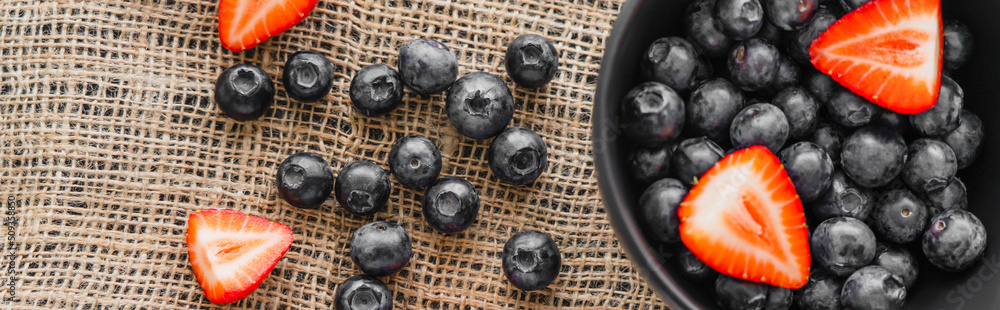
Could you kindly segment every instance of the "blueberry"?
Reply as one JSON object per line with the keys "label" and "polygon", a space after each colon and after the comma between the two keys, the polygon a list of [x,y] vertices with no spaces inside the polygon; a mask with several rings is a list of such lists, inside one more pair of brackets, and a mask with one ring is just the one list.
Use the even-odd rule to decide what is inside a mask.
{"label": "blueberry", "polygon": [[707,265],[693,254],[690,250],[685,247],[681,247],[681,248],[675,257],[682,273],[683,274],[690,279],[702,284],[713,284],[719,275],[719,273]]}
{"label": "blueberry", "polygon": [[518,37],[509,44],[505,56],[505,66],[508,74],[514,82],[523,87],[534,88],[544,85],[551,81],[558,71],[559,61],[559,56],[553,44],[545,37],[534,34],[526,34]]}
{"label": "blueberry", "polygon": [[838,276],[845,276],[866,265],[874,258],[876,247],[876,237],[869,227],[859,220],[851,217],[839,217],[826,220],[816,227],[810,237],[810,251],[813,259],[820,266]]}
{"label": "blueberry", "polygon": [[786,310],[790,308],[793,302],[793,294],[792,290],[775,286],[769,286],[768,291],[767,300],[763,309],[766,310]]}
{"label": "blueberry", "polygon": [[674,170],[674,175],[681,181],[687,185],[692,185],[695,179],[700,177],[710,168],[723,158],[723,151],[721,147],[714,142],[704,137],[686,139],[678,145],[671,159],[671,165]]}
{"label": "blueberry", "polygon": [[813,70],[811,74],[809,74],[805,83],[806,88],[812,93],[819,102],[823,103],[827,102],[840,87],[840,85],[828,75],[818,71]]}
{"label": "blueberry", "polygon": [[742,110],[735,118],[730,128],[730,135],[733,146],[740,149],[756,145],[763,145],[772,151],[770,152],[777,153],[782,147],[788,138],[789,132],[789,125],[788,120],[783,112],[777,107],[770,104],[763,103],[752,105]]}
{"label": "blueberry", "polygon": [[389,66],[382,64],[372,64],[361,69],[352,79],[349,92],[350,98],[355,108],[364,115],[372,117],[378,117],[389,113],[395,109],[402,103],[404,92],[404,88],[399,73]]}
{"label": "blueberry", "polygon": [[542,289],[552,283],[557,277],[561,269],[562,259],[557,245],[549,235],[535,230],[524,230],[515,234],[505,243],[502,254],[502,268],[507,279],[517,288],[524,291],[530,291]]}
{"label": "blueberry", "polygon": [[873,123],[879,124],[893,129],[901,135],[905,137],[911,129],[909,118],[909,116],[900,114],[886,109],[881,109],[878,116],[873,121]]}
{"label": "blueberry", "polygon": [[768,289],[768,285],[739,279],[725,275],[719,275],[715,282],[715,295],[717,302],[723,309],[730,310],[755,309],[763,309],[767,301]]}
{"label": "blueberry", "polygon": [[685,120],[685,104],[677,92],[662,83],[654,82],[647,82],[637,86],[627,93],[621,105],[621,118],[624,134],[638,144],[645,146],[663,146],[679,136],[683,128]]}
{"label": "blueberry", "polygon": [[812,93],[800,86],[792,86],[785,89],[776,95],[773,101],[773,105],[781,109],[788,119],[789,127],[789,138],[796,139],[804,138],[813,133],[817,127],[820,104],[812,94]]}
{"label": "blueberry", "polygon": [[332,65],[326,57],[318,52],[304,50],[293,53],[286,61],[283,71],[283,83],[288,94],[292,98],[301,102],[314,102],[326,96],[332,88],[332,84],[334,75],[334,69]]}
{"label": "blueberry", "polygon": [[819,5],[818,0],[764,0],[764,6],[766,9],[766,13],[771,23],[785,30],[792,30],[800,28],[806,25],[812,17]]}
{"label": "blueberry", "polygon": [[779,66],[781,55],[777,48],[773,45],[759,38],[752,38],[736,45],[730,53],[727,60],[727,65],[730,72],[730,80],[737,86],[746,91],[756,91],[761,90],[770,85],[775,79],[779,72]]}
{"label": "blueberry", "polygon": [[975,48],[975,46],[972,34],[968,27],[959,21],[948,19],[944,19],[943,24],[944,38],[943,43],[944,47],[943,54],[943,68],[947,70],[955,70],[960,68],[966,64]]}
{"label": "blueberry", "polygon": [[845,282],[841,294],[841,303],[844,308],[855,310],[885,310],[902,309],[906,296],[906,289],[900,282],[899,278],[881,266],[869,266],[862,268],[850,275]]}
{"label": "blueberry", "polygon": [[911,125],[917,133],[924,136],[933,137],[944,135],[958,127],[960,115],[963,108],[964,96],[964,91],[955,81],[946,76],[942,76],[941,81],[941,90],[936,104],[931,108],[921,113],[910,116]]}
{"label": "blueberry", "polygon": [[840,163],[841,158],[842,144],[845,139],[845,134],[840,128],[832,124],[820,122],[813,134],[810,141],[822,147],[835,163],[835,165]]}
{"label": "blueberry", "polygon": [[884,268],[897,277],[901,284],[908,289],[912,288],[916,281],[919,271],[919,267],[915,257],[906,248],[879,243],[877,247],[876,254],[872,264],[880,266]]}
{"label": "blueberry", "polygon": [[490,168],[502,183],[517,185],[526,185],[535,181],[547,167],[547,147],[541,137],[532,130],[522,127],[513,127],[505,130],[492,141],[489,147],[487,157]]}
{"label": "blueberry", "polygon": [[270,108],[274,101],[275,89],[270,77],[261,68],[247,64],[239,64],[226,69],[218,78],[216,84],[214,98],[220,110],[229,117],[238,121],[246,121],[259,118]]}
{"label": "blueberry", "polygon": [[858,185],[849,178],[844,175],[840,170],[834,172],[830,188],[819,197],[808,205],[816,220],[821,221],[836,217],[852,217],[863,221],[867,220],[875,204],[876,198],[870,189]]}
{"label": "blueberry", "polygon": [[957,160],[953,151],[947,144],[936,139],[921,138],[915,141],[910,145],[907,160],[900,176],[903,181],[913,190],[918,193],[924,194],[940,190],[947,186],[958,170],[957,165]]}
{"label": "blueberry", "polygon": [[868,124],[879,115],[880,107],[858,95],[841,87],[838,91],[834,92],[825,106],[828,115],[830,119],[838,124],[847,128],[856,128]]}
{"label": "blueberry", "polygon": [[355,265],[366,274],[377,277],[387,276],[395,273],[405,267],[412,255],[412,246],[410,236],[402,227],[395,223],[383,221],[376,221],[364,225],[357,229],[352,235],[350,243],[350,256]]}
{"label": "blueberry", "polygon": [[806,25],[792,33],[790,42],[787,47],[790,57],[797,62],[804,64],[810,64],[809,49],[815,39],[828,28],[831,24],[835,22],[838,18],[828,10],[824,8],[820,8],[815,12],[813,17]]}
{"label": "blueberry", "polygon": [[407,136],[399,140],[395,143],[390,151],[388,160],[390,171],[395,177],[400,184],[407,188],[418,188],[427,186],[439,176],[442,166],[442,160],[440,152],[436,145],[427,138],[420,136]]}
{"label": "blueberry", "polygon": [[796,85],[800,82],[801,76],[801,71],[798,65],[789,58],[784,56],[779,57],[778,71],[773,79],[762,91],[764,94],[771,95],[775,95],[785,89]]}
{"label": "blueberry", "polygon": [[960,115],[958,127],[942,136],[942,140],[952,148],[956,156],[959,170],[969,167],[978,157],[982,151],[984,135],[983,123],[978,116],[966,110],[962,110]]}
{"label": "blueberry", "polygon": [[656,241],[666,243],[675,243],[680,242],[679,228],[680,222],[677,213],[680,204],[687,194],[688,190],[680,181],[674,179],[666,178],[658,181],[649,186],[639,198],[638,213],[644,228],[649,231]]}
{"label": "blueberry", "polygon": [[450,48],[437,41],[425,38],[412,40],[404,44],[399,51],[398,68],[404,85],[419,94],[425,95],[441,93],[450,87],[455,82],[458,75],[458,63],[457,58]]}
{"label": "blueberry", "polygon": [[437,180],[426,189],[422,201],[422,209],[425,220],[433,228],[443,233],[450,234],[461,232],[471,226],[477,217],[480,207],[479,196],[474,186],[465,179],[460,177],[445,177]]}
{"label": "blueberry", "polygon": [[765,12],[758,0],[716,0],[715,15],[722,25],[723,32],[735,40],[744,40],[752,37],[757,34],[764,22],[764,18]]}
{"label": "blueberry", "polygon": [[844,141],[841,156],[841,162],[845,173],[861,186],[872,188],[886,185],[898,176],[903,169],[907,153],[907,148],[904,140],[900,134],[887,127],[879,125],[870,125],[858,129]]}
{"label": "blueberry", "polygon": [[946,188],[926,194],[926,201],[930,217],[933,217],[945,211],[955,209],[962,210],[966,210],[968,205],[967,194],[965,183],[958,178],[953,178]]}
{"label": "blueberry", "polygon": [[721,22],[715,17],[713,12],[716,4],[716,0],[695,0],[687,7],[683,23],[684,27],[685,33],[691,43],[704,55],[714,57],[721,56],[728,52],[734,41],[729,37],[724,34]]}
{"label": "blueberry", "polygon": [[670,176],[670,161],[676,145],[666,145],[668,146],[651,148],[641,147],[634,148],[629,158],[631,176],[641,183],[648,184]]}
{"label": "blueberry", "polygon": [[850,12],[856,9],[862,5],[872,0],[839,0],[844,11],[846,12]]}
{"label": "blueberry", "polygon": [[804,310],[841,310],[840,301],[840,295],[843,284],[843,280],[821,269],[816,269],[811,272],[808,283],[794,292],[795,302],[799,309]]}
{"label": "blueberry", "polygon": [[348,164],[342,168],[336,179],[334,186],[335,195],[341,207],[350,212],[359,215],[371,215],[383,209],[388,200],[392,187],[387,174],[381,167],[369,161],[357,161]]}
{"label": "blueberry", "polygon": [[882,240],[898,244],[904,244],[916,240],[923,231],[927,223],[929,212],[924,203],[906,188],[899,188],[881,193],[872,214],[870,223],[873,230]]}
{"label": "blueberry", "polygon": [[449,120],[459,133],[467,137],[480,140],[496,136],[509,124],[513,117],[514,103],[512,94],[507,86],[500,77],[486,72],[472,72],[457,80],[447,92],[446,99],[446,108]]}
{"label": "blueberry", "polygon": [[778,155],[802,202],[809,202],[815,200],[828,190],[833,183],[834,165],[830,158],[820,146],[810,142],[799,142],[781,151]]}
{"label": "blueberry", "polygon": [[356,275],[349,278],[339,285],[335,294],[334,305],[334,309],[339,310],[389,310],[393,309],[393,295],[382,281],[377,278],[365,275]]}
{"label": "blueberry", "polygon": [[696,88],[691,94],[685,112],[687,129],[695,135],[705,136],[712,140],[720,142],[729,140],[729,127],[736,116],[743,108],[745,99],[743,93],[726,79],[717,78]]}
{"label": "blueberry", "polygon": [[654,41],[647,50],[642,61],[642,71],[646,80],[660,82],[678,91],[685,91],[693,84],[700,65],[700,58],[694,46],[685,39],[677,37],[665,37]]}
{"label": "blueberry", "polygon": [[276,182],[278,186],[278,193],[280,197],[293,206],[312,209],[318,207],[326,201],[334,187],[334,177],[329,163],[319,155],[308,152],[300,152],[291,155],[282,161],[276,175]]}
{"label": "blueberry", "polygon": [[931,219],[929,227],[923,235],[922,240],[922,249],[931,264],[945,271],[958,272],[968,268],[982,257],[986,244],[986,231],[981,221],[973,214],[964,210],[948,210]]}

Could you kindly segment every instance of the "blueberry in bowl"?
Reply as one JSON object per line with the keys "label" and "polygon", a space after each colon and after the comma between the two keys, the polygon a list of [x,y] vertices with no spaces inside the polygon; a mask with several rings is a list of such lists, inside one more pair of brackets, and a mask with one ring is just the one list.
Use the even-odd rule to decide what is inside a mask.
{"label": "blueberry in bowl", "polygon": [[[601,192],[616,234],[635,266],[658,295],[674,309],[730,309],[714,286],[722,276],[779,287],[771,276],[763,277],[748,268],[746,276],[719,267],[723,261],[698,243],[703,242],[685,223],[705,221],[702,208],[732,208],[715,200],[735,202],[740,208],[727,209],[733,222],[764,224],[772,214],[791,214],[784,209],[801,210],[803,226],[813,235],[824,220],[842,220],[866,234],[842,233],[840,238],[865,238],[862,256],[846,265],[831,255],[826,268],[814,263],[820,244],[803,268],[775,274],[791,276],[792,306],[801,309],[883,308],[894,309],[994,309],[995,295],[958,293],[972,286],[979,292],[1000,290],[1000,280],[976,275],[991,273],[992,258],[1000,253],[993,238],[997,225],[990,220],[1000,215],[993,205],[1000,201],[999,161],[990,160],[990,145],[998,141],[1000,114],[1000,80],[994,72],[1000,63],[993,55],[1000,54],[1000,26],[991,12],[1000,11],[1000,3],[965,0],[947,2],[916,0],[885,17],[897,21],[928,12],[940,12],[943,21],[959,21],[942,23],[940,41],[939,62],[911,75],[923,87],[911,88],[897,84],[894,72],[879,74],[848,56],[835,54],[836,46],[848,39],[827,32],[860,32],[853,17],[897,0],[845,1],[794,1],[816,6],[810,17],[797,21],[792,9],[779,18],[767,15],[779,1],[760,1],[762,23],[782,22],[791,28],[777,38],[743,20],[730,18],[757,10],[752,1],[724,1],[726,5],[747,2],[752,10],[725,17],[730,28],[697,18],[717,19],[720,1],[666,0],[629,0],[623,6],[602,59],[594,111],[594,147]],[[694,45],[698,58],[719,65],[706,81],[721,79],[735,87],[745,99],[736,112],[758,103],[785,107],[793,100],[804,101],[803,97],[774,99],[779,90],[759,71],[729,71],[725,65],[732,60],[737,70],[754,65],[771,71],[772,60],[790,59],[800,70],[794,87],[811,95],[810,116],[816,103],[815,123],[805,122],[770,154],[775,155],[803,141],[813,142],[831,159],[834,172],[829,187],[811,202],[795,196],[802,206],[776,204],[750,186],[740,186],[742,200],[733,200],[722,191],[706,194],[713,183],[731,184],[743,176],[762,184],[771,178],[757,178],[754,170],[738,169],[741,150],[773,143],[764,126],[751,126],[760,140],[737,138],[743,147],[734,145],[729,132],[722,134],[709,123],[683,124],[668,117],[691,113],[697,88],[672,89],[680,100],[675,110],[640,128],[624,106],[629,91],[652,81],[643,72],[648,49],[656,40],[673,37],[683,38]],[[676,190],[689,192],[677,207],[681,242],[656,236],[641,211],[640,199],[647,188],[666,178],[683,182]],[[691,139],[713,140],[720,156],[704,171],[676,174],[691,167],[677,162],[681,142]],[[640,149],[661,150],[663,157],[672,157],[668,167],[636,177],[630,155]],[[732,235],[744,245],[765,248],[768,241],[778,242],[765,225],[733,227],[718,225],[716,229],[745,232]],[[700,262],[719,274],[710,282],[700,275]],[[918,23],[902,23],[930,34],[940,30]],[[762,306],[769,298],[757,288],[751,293]],[[811,237],[793,237],[793,241],[809,246]],[[760,186],[786,198],[783,190]],[[696,121],[710,120],[700,110]],[[939,5],[941,10],[914,10]],[[661,225],[672,224],[669,212]],[[768,152],[755,148],[763,159]]]}

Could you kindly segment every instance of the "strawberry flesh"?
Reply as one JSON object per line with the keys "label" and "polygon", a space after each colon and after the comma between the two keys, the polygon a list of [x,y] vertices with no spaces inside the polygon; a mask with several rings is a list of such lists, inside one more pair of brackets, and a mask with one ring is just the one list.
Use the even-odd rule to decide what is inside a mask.
{"label": "strawberry flesh", "polygon": [[317,5],[318,0],[221,0],[218,7],[219,17],[219,35],[223,46],[233,52],[239,52],[252,48],[265,40],[290,28],[302,21]]}

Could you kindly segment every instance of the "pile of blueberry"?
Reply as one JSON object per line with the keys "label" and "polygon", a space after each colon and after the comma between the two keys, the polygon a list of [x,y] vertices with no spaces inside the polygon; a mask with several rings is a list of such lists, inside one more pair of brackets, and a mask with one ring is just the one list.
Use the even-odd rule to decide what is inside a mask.
{"label": "pile of blueberry", "polygon": [[[538,134],[524,127],[507,128],[514,115],[514,97],[506,84],[499,76],[485,72],[472,72],[458,79],[458,61],[451,49],[439,42],[428,39],[417,39],[404,44],[399,51],[399,72],[386,64],[372,64],[361,69],[351,81],[349,95],[357,111],[369,117],[384,116],[401,105],[404,94],[404,86],[420,96],[446,92],[445,103],[449,120],[461,135],[478,140],[493,138],[487,153],[489,167],[501,182],[514,185],[532,184],[547,167],[547,146]],[[280,163],[276,176],[279,196],[293,206],[310,209],[318,208],[333,194],[340,206],[354,215],[367,216],[383,210],[389,199],[392,187],[388,173],[376,163],[362,160],[346,164],[336,177],[327,161],[320,154],[301,152],[289,156]],[[439,177],[442,166],[441,154],[434,142],[423,136],[408,136],[397,141],[391,149],[388,160],[389,171],[403,187],[414,189],[427,187],[422,197],[423,216],[428,225],[442,233],[455,234],[469,228],[478,216],[480,205],[477,189],[463,177]],[[356,266],[365,274],[349,278],[337,288],[335,303],[337,309],[391,309],[393,297],[384,283],[377,278],[392,275],[405,267],[412,255],[412,245],[409,234],[395,222],[376,221],[359,227],[351,237],[350,255]],[[512,284],[523,290],[539,290],[554,281],[561,267],[561,257],[554,241],[546,233],[526,229],[512,236],[503,248],[502,269]],[[221,111],[231,118],[241,121],[252,120],[261,117],[274,102],[275,87],[265,72],[256,66],[241,63],[226,70],[218,78],[214,97]],[[558,55],[552,43],[542,36],[529,34],[516,38],[507,49],[505,63],[508,75],[520,86],[533,88],[548,84],[558,70]],[[314,51],[300,51],[291,55],[284,66],[283,81],[289,97],[302,102],[316,102],[331,92],[334,69],[325,56]]]}
{"label": "pile of blueberry", "polygon": [[[905,290],[913,286],[918,274],[917,255],[924,255],[934,267],[947,271],[962,271],[982,257],[987,233],[979,219],[967,210],[966,188],[955,172],[970,166],[980,153],[984,137],[983,124],[975,114],[963,109],[963,89],[946,74],[961,67],[969,58],[974,46],[969,29],[957,21],[945,19],[944,73],[939,100],[931,110],[915,115],[900,115],[856,95],[810,65],[809,44],[836,20],[868,0],[693,0],[684,15],[684,36],[656,39],[642,56],[641,73],[645,82],[632,89],[621,102],[620,113],[624,135],[634,143],[629,162],[632,177],[647,188],[639,199],[637,215],[651,241],[680,249],[673,258],[686,276],[715,290],[719,304],[726,309],[789,309],[793,304],[804,310],[835,309],[899,309],[905,301]],[[727,153],[753,145],[763,145],[779,156],[805,207],[810,230],[810,245],[813,262],[809,283],[795,291],[718,274],[679,243],[677,210],[692,184]]]}

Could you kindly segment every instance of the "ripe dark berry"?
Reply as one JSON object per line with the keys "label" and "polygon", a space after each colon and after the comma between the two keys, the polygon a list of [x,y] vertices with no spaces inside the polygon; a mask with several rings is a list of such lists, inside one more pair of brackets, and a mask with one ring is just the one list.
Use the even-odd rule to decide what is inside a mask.
{"label": "ripe dark berry", "polygon": [[423,217],[431,227],[443,233],[450,234],[461,232],[471,226],[477,217],[480,207],[478,193],[471,183],[460,177],[445,177],[437,180],[426,189],[422,201]]}
{"label": "ripe dark berry", "polygon": [[427,186],[438,177],[442,166],[442,160],[440,152],[436,145],[427,138],[420,136],[408,136],[397,141],[390,151],[388,159],[390,170],[400,184],[407,188],[418,188]]}
{"label": "ripe dark berry", "polygon": [[818,198],[829,189],[833,182],[834,166],[830,158],[820,146],[810,142],[799,142],[781,151],[778,155],[802,202],[809,202]]}
{"label": "ripe dark berry", "polygon": [[958,178],[953,178],[946,188],[926,194],[926,200],[929,211],[929,217],[934,217],[943,212],[954,209],[962,210],[966,210],[968,205],[967,194],[965,183]]}
{"label": "ripe dark berry", "polygon": [[907,149],[904,139],[895,131],[887,127],[879,125],[869,125],[857,130],[845,140],[841,155],[842,166],[846,174],[859,184],[871,188],[878,187],[888,184],[902,171],[906,157]]}
{"label": "ripe dark berry", "polygon": [[902,309],[906,296],[906,290],[898,278],[881,266],[869,266],[862,268],[850,275],[845,282],[841,294],[841,305],[846,309]]}
{"label": "ripe dark berry", "polygon": [[490,168],[501,182],[514,185],[526,185],[535,181],[547,167],[547,147],[541,137],[532,130],[522,127],[513,127],[505,130],[492,141],[488,150],[487,157]]}
{"label": "ripe dark berry", "polygon": [[716,78],[696,88],[691,94],[685,111],[687,128],[696,136],[705,136],[715,141],[720,142],[729,140],[729,127],[736,116],[744,107],[744,96],[742,92],[727,80],[720,78]]}
{"label": "ripe dark berry", "polygon": [[337,176],[334,188],[335,195],[341,207],[352,213],[360,215],[370,215],[382,210],[387,203],[392,186],[387,173],[379,166],[369,161],[357,161],[345,165]]}
{"label": "ripe dark berry", "polygon": [[680,267],[681,272],[690,279],[702,284],[714,284],[719,273],[707,265],[699,259],[689,250],[685,247],[681,247],[679,251],[676,255],[677,262]]}
{"label": "ripe dark berry", "polygon": [[545,37],[534,34],[526,34],[518,37],[509,44],[505,56],[505,66],[508,74],[514,82],[523,87],[533,88],[542,86],[550,82],[558,71],[559,61],[559,56],[553,44]]}
{"label": "ripe dark berry", "polygon": [[627,93],[621,104],[621,119],[624,135],[639,145],[648,146],[663,146],[679,136],[685,124],[685,103],[674,90],[664,84],[656,82],[646,82],[637,86]]}
{"label": "ripe dark berry", "polygon": [[843,280],[821,269],[813,269],[809,277],[807,284],[794,292],[795,299],[795,304],[802,310],[841,310],[840,301],[840,295],[843,284]]}
{"label": "ripe dark berry", "polygon": [[872,264],[880,266],[884,268],[894,275],[899,278],[901,284],[909,290],[916,282],[919,270],[918,264],[915,257],[906,248],[879,243],[877,247],[876,254]]}
{"label": "ripe dark berry", "polygon": [[945,143],[935,139],[921,138],[910,144],[906,162],[900,176],[909,188],[918,193],[924,194],[940,190],[947,186],[957,172],[957,161],[953,150]]}
{"label": "ripe dark berry", "polygon": [[377,278],[366,275],[356,275],[349,278],[339,285],[336,291],[334,302],[334,308],[337,310],[389,310],[393,309],[393,298],[392,293],[384,283]]}
{"label": "ripe dark berry", "polygon": [[721,23],[714,15],[714,11],[716,4],[716,0],[694,0],[687,8],[684,19],[684,27],[685,33],[692,44],[704,55],[712,57],[721,56],[728,52],[734,41],[723,33],[723,27]]}
{"label": "ripe dark berry", "polygon": [[631,176],[641,183],[648,184],[670,176],[670,163],[674,149],[677,145],[666,145],[668,146],[650,148],[642,147],[634,148],[629,158]]}
{"label": "ripe dark berry", "polygon": [[985,228],[980,220],[973,214],[964,210],[949,210],[931,219],[929,226],[922,238],[922,248],[925,255],[932,264],[942,270],[954,272],[965,270],[981,258],[985,249],[987,237]]}
{"label": "ripe dark berry", "polygon": [[364,115],[372,117],[378,117],[389,113],[395,109],[402,103],[404,92],[404,88],[399,73],[395,70],[387,65],[381,64],[372,64],[361,69],[352,79],[349,92],[350,98],[355,108]]}
{"label": "ripe dark berry", "polygon": [[218,77],[216,84],[214,98],[220,110],[229,117],[238,121],[246,121],[256,119],[263,115],[271,106],[274,100],[275,90],[273,83],[268,75],[261,68],[247,64],[238,64],[227,69]]}
{"label": "ripe dark berry", "polygon": [[784,113],[777,107],[770,104],[762,103],[748,106],[739,113],[734,120],[730,128],[730,135],[733,146],[740,149],[756,145],[761,145],[766,147],[776,154],[783,147],[788,138],[789,132],[789,125],[788,120]]}
{"label": "ripe dark berry", "polygon": [[499,76],[485,72],[473,72],[462,77],[448,90],[445,102],[449,120],[461,135],[480,140],[496,136],[509,124],[513,116],[514,103],[512,94],[507,86]]}
{"label": "ripe dark berry", "polygon": [[353,233],[350,244],[350,255],[355,265],[366,274],[377,277],[387,276],[395,273],[405,267],[412,255],[412,243],[409,235],[402,227],[395,223],[383,221],[376,221],[362,226]]}
{"label": "ripe dark berry", "polygon": [[982,151],[984,135],[983,123],[978,116],[966,110],[962,110],[959,121],[959,126],[955,129],[945,134],[941,139],[952,148],[956,156],[959,170],[969,167],[978,157]]}
{"label": "ripe dark berry", "polygon": [[507,279],[516,287],[524,291],[530,291],[542,289],[552,283],[557,277],[560,271],[562,260],[557,245],[547,234],[533,230],[524,230],[513,235],[505,244],[502,255],[502,268]]}
{"label": "ripe dark berry", "polygon": [[398,68],[404,84],[418,94],[426,95],[440,93],[446,90],[455,82],[458,75],[458,65],[457,58],[450,48],[437,41],[429,39],[415,39],[404,44],[399,51]]}
{"label": "ripe dark berry", "polygon": [[693,184],[695,178],[700,177],[720,160],[723,158],[723,151],[721,147],[712,141],[704,137],[686,139],[680,143],[675,150],[671,160],[671,165],[674,170],[674,174],[679,180],[687,185]]}
{"label": "ripe dark berry", "polygon": [[785,30],[794,30],[800,28],[808,23],[819,6],[818,0],[765,0],[763,4],[766,9],[766,13],[771,23]]}
{"label": "ripe dark berry", "polygon": [[299,152],[291,155],[282,161],[276,175],[279,196],[291,205],[301,208],[316,208],[326,201],[334,187],[334,178],[332,170],[328,162],[317,154],[306,152]]}
{"label": "ripe dark berry", "polygon": [[917,133],[929,137],[934,137],[943,135],[953,130],[959,126],[959,118],[963,108],[964,92],[962,88],[953,80],[946,76],[942,76],[941,81],[941,88],[937,103],[930,109],[921,113],[910,116],[911,124]]}
{"label": "ripe dark berry", "polygon": [[847,128],[856,128],[868,124],[879,115],[880,108],[875,104],[852,92],[844,88],[840,88],[838,91],[834,92],[825,106],[828,115],[830,119],[838,124]]}
{"label": "ripe dark berry", "polygon": [[800,83],[801,75],[801,71],[799,66],[789,58],[782,55],[779,57],[778,70],[774,78],[760,93],[771,96],[772,96],[787,88],[794,86]]}
{"label": "ripe dark berry", "polygon": [[809,49],[812,43],[821,33],[825,32],[828,27],[838,19],[836,16],[831,13],[828,9],[820,8],[814,14],[813,18],[804,26],[791,34],[791,39],[787,48],[790,57],[797,62],[803,64],[810,64]]}
{"label": "ripe dark berry", "polygon": [[946,19],[943,23],[944,38],[943,43],[944,47],[943,56],[943,68],[947,70],[955,70],[960,68],[966,64],[975,49],[974,41],[971,32],[967,26],[955,20]]}
{"label": "ripe dark berry", "polygon": [[839,164],[841,159],[842,145],[846,137],[842,130],[835,125],[827,123],[820,122],[817,126],[810,141],[822,147],[836,164]]}
{"label": "ripe dark berry", "polygon": [[786,289],[739,279],[725,275],[719,275],[715,282],[715,290],[718,304],[724,309],[729,310],[755,309],[770,310],[788,309],[791,305],[792,301],[792,292]]}
{"label": "ripe dark berry", "polygon": [[740,88],[746,91],[755,91],[762,90],[772,82],[778,74],[781,55],[777,48],[773,45],[759,38],[753,38],[740,43],[734,47],[728,56],[727,63],[730,74],[731,81]]}
{"label": "ripe dark berry", "polygon": [[898,244],[905,244],[917,239],[924,230],[926,225],[929,213],[924,203],[906,188],[884,191],[880,196],[872,213],[870,224],[873,231],[883,240]]}
{"label": "ripe dark berry", "polygon": [[840,217],[826,220],[821,223],[810,236],[810,251],[815,263],[838,276],[845,276],[866,265],[874,258],[876,247],[876,237],[869,227],[859,220],[851,217]]}
{"label": "ripe dark berry", "polygon": [[816,221],[822,221],[836,217],[852,217],[866,222],[875,204],[876,200],[874,193],[870,189],[860,186],[847,177],[839,170],[834,172],[832,182],[830,188],[814,201],[809,203],[808,207]]}
{"label": "ripe dark berry", "polygon": [[785,89],[776,95],[772,102],[774,106],[778,107],[786,115],[789,125],[789,138],[794,139],[800,139],[806,137],[815,131],[818,123],[820,103],[809,91],[802,87],[798,86],[792,86]]}
{"label": "ripe dark berry", "polygon": [[283,84],[290,97],[301,102],[314,102],[326,96],[332,88],[332,84],[334,75],[334,68],[327,58],[322,54],[313,51],[303,50],[294,53],[287,59],[283,71]]}
{"label": "ripe dark berry", "polygon": [[723,30],[728,36],[736,40],[743,40],[748,39],[756,35],[764,22],[764,10],[758,0],[717,0],[715,11],[716,18],[721,22]]}
{"label": "ripe dark berry", "polygon": [[699,70],[700,62],[699,56],[693,45],[683,38],[675,37],[665,37],[654,41],[649,47],[644,55],[642,65],[642,72],[647,80],[659,82],[677,91],[683,91],[691,87]]}
{"label": "ripe dark berry", "polygon": [[649,186],[639,198],[638,212],[639,218],[643,225],[656,241],[666,243],[675,243],[680,242],[679,228],[680,222],[677,213],[678,208],[688,192],[688,188],[678,180],[666,178],[658,181]]}

